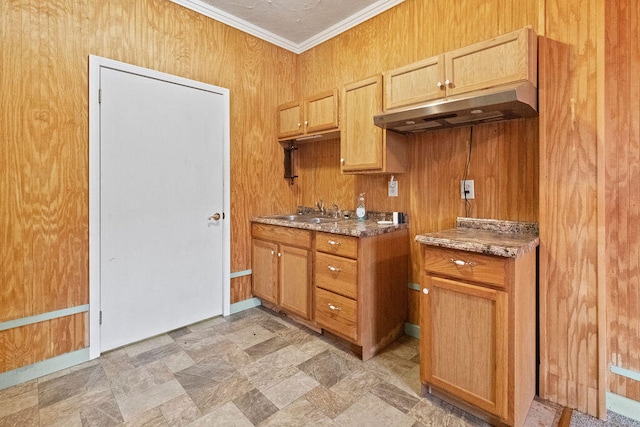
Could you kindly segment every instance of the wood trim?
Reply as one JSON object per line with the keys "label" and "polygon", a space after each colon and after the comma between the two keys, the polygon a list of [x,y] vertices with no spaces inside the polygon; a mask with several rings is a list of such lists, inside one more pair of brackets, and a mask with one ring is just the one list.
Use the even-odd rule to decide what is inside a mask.
{"label": "wood trim", "polygon": [[566,407],[564,407],[562,411],[558,425],[558,427],[569,427],[571,424],[572,412],[574,411],[570,408]]}

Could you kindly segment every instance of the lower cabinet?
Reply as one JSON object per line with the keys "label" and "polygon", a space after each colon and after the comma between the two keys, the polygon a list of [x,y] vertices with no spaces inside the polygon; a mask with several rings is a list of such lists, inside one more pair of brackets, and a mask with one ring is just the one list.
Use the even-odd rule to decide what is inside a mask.
{"label": "lower cabinet", "polygon": [[366,360],[403,335],[408,303],[407,286],[409,262],[409,229],[398,230],[370,237],[357,237],[257,223],[252,223],[252,291],[255,296],[261,298],[267,307],[290,314],[293,318],[318,331],[324,330],[348,342]]}
{"label": "lower cabinet", "polygon": [[310,320],[312,316],[312,250],[313,235],[311,231],[260,224],[252,224],[252,286],[254,295],[272,304],[288,313],[293,314],[305,320]]}
{"label": "lower cabinet", "polygon": [[403,334],[407,313],[408,247],[408,230],[405,229],[375,236],[363,238],[358,238],[327,233],[316,232],[314,273],[315,289],[314,313],[317,325],[360,348],[363,360],[367,360]]}
{"label": "lower cabinet", "polygon": [[421,381],[427,390],[448,400],[493,423],[522,426],[535,392],[536,351],[535,340],[535,250],[518,259],[484,255],[442,248],[424,247],[425,272],[421,296],[420,345]]}

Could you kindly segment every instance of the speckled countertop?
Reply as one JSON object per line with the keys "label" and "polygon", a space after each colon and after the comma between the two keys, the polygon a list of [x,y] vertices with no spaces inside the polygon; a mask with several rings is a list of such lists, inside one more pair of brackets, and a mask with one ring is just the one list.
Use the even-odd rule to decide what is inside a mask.
{"label": "speckled countertop", "polygon": [[416,236],[415,241],[423,244],[485,254],[516,258],[536,248],[539,244],[539,229],[536,223],[486,219],[458,218],[456,228]]}
{"label": "speckled countertop", "polygon": [[357,237],[361,238],[370,237],[378,235],[408,228],[408,224],[389,225],[385,224],[384,225],[378,224],[378,218],[370,219],[363,221],[359,221],[355,219],[336,219],[336,221],[326,222],[318,224],[279,219],[277,214],[273,216],[267,216],[255,217],[251,219],[252,222],[310,230]]}

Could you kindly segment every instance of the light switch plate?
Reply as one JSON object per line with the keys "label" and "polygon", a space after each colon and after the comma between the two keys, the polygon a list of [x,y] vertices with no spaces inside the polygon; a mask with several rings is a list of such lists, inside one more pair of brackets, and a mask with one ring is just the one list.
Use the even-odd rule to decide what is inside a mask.
{"label": "light switch plate", "polygon": [[[460,183],[461,199],[464,199],[469,200],[474,199],[475,195],[474,188],[474,180],[461,180]],[[465,198],[465,194],[466,192],[466,196]]]}
{"label": "light switch plate", "polygon": [[388,196],[391,197],[398,197],[398,181],[394,180],[388,182]]}

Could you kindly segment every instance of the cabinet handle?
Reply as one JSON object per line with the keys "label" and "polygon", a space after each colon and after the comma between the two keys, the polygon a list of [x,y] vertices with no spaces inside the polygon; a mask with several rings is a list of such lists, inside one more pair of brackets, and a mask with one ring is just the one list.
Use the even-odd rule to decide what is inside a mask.
{"label": "cabinet handle", "polygon": [[334,311],[338,311],[342,310],[342,308],[332,305],[334,304],[329,303],[328,305],[330,309]]}
{"label": "cabinet handle", "polygon": [[282,255],[279,251],[278,253],[278,257],[281,257]]}
{"label": "cabinet handle", "polygon": [[466,266],[472,267],[476,266],[476,263],[472,261],[468,262],[464,261],[465,260],[460,260],[452,258],[450,258],[450,262],[455,264],[458,266],[463,266],[468,265]]}
{"label": "cabinet handle", "polygon": [[335,272],[340,272],[341,270],[340,268],[329,265],[328,268],[330,271]]}
{"label": "cabinet handle", "polygon": [[423,288],[422,292],[426,295],[427,293],[428,295],[429,291],[427,288]]}
{"label": "cabinet handle", "polygon": [[301,127],[301,123],[298,123],[297,126],[299,129]]}
{"label": "cabinet handle", "polygon": [[442,86],[444,86],[442,82],[438,81],[437,83],[437,87],[440,89],[444,89],[444,87]]}
{"label": "cabinet handle", "polygon": [[446,79],[445,82],[445,86],[448,87],[452,87],[452,84],[450,80],[448,79]]}
{"label": "cabinet handle", "polygon": [[335,246],[337,245],[337,246],[341,245],[341,242],[340,241],[328,240],[328,244]]}
{"label": "cabinet handle", "polygon": [[308,125],[308,121],[306,121],[304,123],[306,127]]}
{"label": "cabinet handle", "polygon": [[275,253],[272,249],[271,251],[271,255],[274,255]]}

